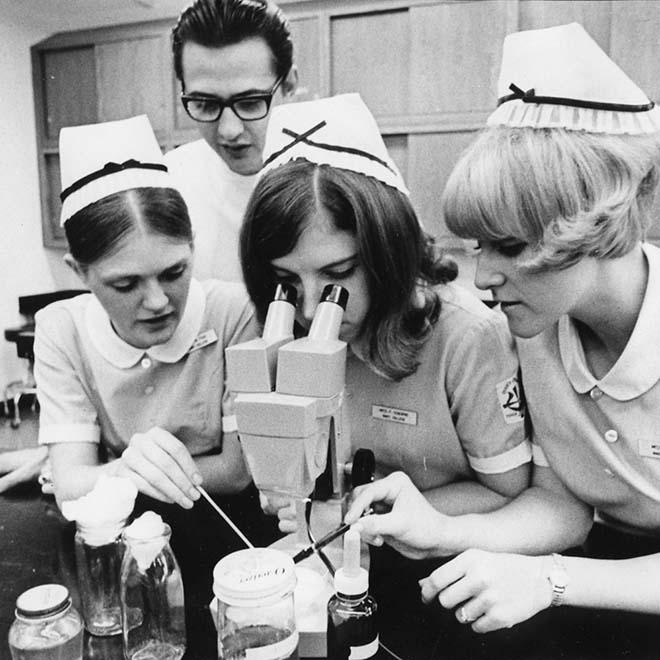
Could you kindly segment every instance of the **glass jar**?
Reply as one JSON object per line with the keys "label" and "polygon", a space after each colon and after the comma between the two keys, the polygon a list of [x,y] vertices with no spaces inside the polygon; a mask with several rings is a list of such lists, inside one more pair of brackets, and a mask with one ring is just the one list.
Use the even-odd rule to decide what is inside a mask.
{"label": "glass jar", "polygon": [[46,584],[29,589],[20,595],[16,601],[15,620],[10,627],[8,639],[12,660],[82,660],[83,642],[83,626],[82,619],[76,609],[72,606],[69,592],[66,587],[56,584]]}
{"label": "glass jar", "polygon": [[123,537],[125,548],[121,571],[121,582],[120,593],[124,652],[126,660],[179,660],[185,652],[186,640],[183,581],[177,562],[169,544],[171,528],[152,512],[147,512],[141,518],[149,514],[159,520],[157,529],[134,527],[140,519],[124,530]]}
{"label": "glass jar", "polygon": [[78,578],[83,618],[87,629],[93,635],[105,636],[121,633],[120,586],[120,575],[124,546],[120,537],[126,521],[107,525],[84,525],[78,522],[75,538],[76,569]]}
{"label": "glass jar", "polygon": [[215,568],[213,589],[217,602],[218,660],[244,660],[249,657],[261,660],[289,660],[298,658],[298,634],[295,622],[293,594],[296,582],[293,559],[284,552],[270,548],[252,548],[232,553],[218,562]]}

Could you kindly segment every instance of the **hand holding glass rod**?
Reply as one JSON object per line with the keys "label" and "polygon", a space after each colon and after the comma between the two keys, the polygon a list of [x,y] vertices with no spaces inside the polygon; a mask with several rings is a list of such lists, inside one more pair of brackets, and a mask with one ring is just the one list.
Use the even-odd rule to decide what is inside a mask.
{"label": "hand holding glass rod", "polygon": [[[321,538],[317,541],[304,548],[293,556],[294,563],[297,563],[308,557],[315,552],[321,549],[333,541],[347,532],[351,526],[350,524],[344,523]],[[366,516],[372,514],[374,510],[370,508],[363,512],[362,516]]]}

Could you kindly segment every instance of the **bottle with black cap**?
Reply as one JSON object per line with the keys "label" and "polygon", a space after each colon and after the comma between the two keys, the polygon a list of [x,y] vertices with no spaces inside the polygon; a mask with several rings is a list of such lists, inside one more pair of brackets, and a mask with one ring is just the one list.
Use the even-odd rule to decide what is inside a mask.
{"label": "bottle with black cap", "polygon": [[369,659],[377,656],[379,645],[377,618],[377,603],[368,593],[368,572],[360,566],[360,533],[352,528],[344,536],[344,553],[343,566],[335,572],[334,582],[336,594],[330,598],[327,608],[328,613],[327,626],[327,660]]}

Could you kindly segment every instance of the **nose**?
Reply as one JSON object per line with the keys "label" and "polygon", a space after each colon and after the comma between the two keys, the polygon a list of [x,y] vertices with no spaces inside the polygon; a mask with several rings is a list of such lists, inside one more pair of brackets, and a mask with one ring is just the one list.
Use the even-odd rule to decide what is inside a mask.
{"label": "nose", "polygon": [[477,263],[474,281],[476,287],[482,290],[486,290],[498,287],[504,284],[506,278],[497,265],[497,260],[492,251],[486,248],[482,248],[477,258]]}
{"label": "nose", "polygon": [[311,281],[302,283],[298,290],[299,310],[302,317],[307,324],[311,323],[318,305],[324,284],[316,281]]}
{"label": "nose", "polygon": [[231,107],[225,107],[217,123],[217,135],[224,141],[231,142],[240,136],[244,129],[242,120],[235,114]]}
{"label": "nose", "polygon": [[146,309],[153,312],[160,312],[168,305],[169,299],[161,285],[157,280],[149,281],[146,282],[143,294],[142,306]]}

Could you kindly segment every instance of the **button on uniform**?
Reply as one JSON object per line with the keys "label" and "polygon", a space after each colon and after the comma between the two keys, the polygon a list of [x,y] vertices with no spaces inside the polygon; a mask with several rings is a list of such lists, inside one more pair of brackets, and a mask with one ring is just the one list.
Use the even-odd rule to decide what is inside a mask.
{"label": "button on uniform", "polygon": [[145,369],[146,369],[150,368],[152,363],[150,358],[148,357],[144,357],[141,361],[141,366]]}
{"label": "button on uniform", "polygon": [[605,440],[609,443],[615,443],[618,439],[618,433],[615,429],[610,429],[605,432],[604,435]]}
{"label": "button on uniform", "polygon": [[602,397],[603,393],[601,389],[600,389],[596,386],[591,389],[589,393],[590,397],[595,401],[599,400]]}
{"label": "button on uniform", "polygon": [[153,393],[155,389],[154,386],[150,385],[145,388],[144,393],[147,395],[149,395]]}

